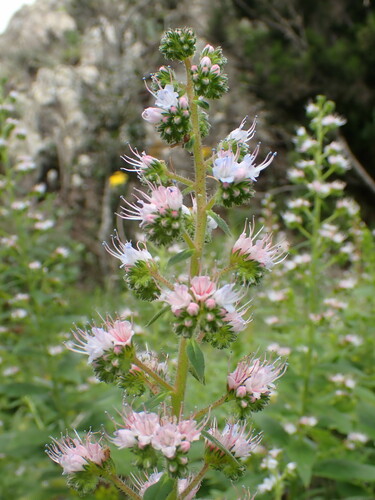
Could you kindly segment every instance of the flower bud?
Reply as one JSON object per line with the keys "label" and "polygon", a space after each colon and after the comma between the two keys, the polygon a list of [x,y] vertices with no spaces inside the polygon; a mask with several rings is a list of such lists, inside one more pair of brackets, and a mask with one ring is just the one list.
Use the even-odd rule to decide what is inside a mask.
{"label": "flower bud", "polygon": [[211,73],[216,75],[220,75],[221,71],[220,66],[217,64],[216,64],[212,66],[210,71]]}
{"label": "flower bud", "polygon": [[216,301],[212,298],[208,298],[205,302],[205,306],[209,309],[213,309],[216,305]]}
{"label": "flower bud", "polygon": [[186,96],[182,96],[179,100],[179,104],[182,109],[187,109],[189,105]]}
{"label": "flower bud", "polygon": [[187,311],[190,315],[195,316],[198,314],[199,310],[199,305],[196,303],[192,302],[188,305],[187,310]]}
{"label": "flower bud", "polygon": [[184,28],[180,29],[171,29],[165,32],[161,40],[160,49],[161,53],[168,59],[183,61],[193,55],[195,51],[195,47],[196,37],[193,31],[189,28]]}
{"label": "flower bud", "polygon": [[211,60],[208,56],[204,56],[201,60],[200,62],[200,66],[203,67],[211,68],[212,64]]}
{"label": "flower bud", "polygon": [[158,108],[149,107],[144,110],[142,114],[142,118],[146,121],[150,123],[155,124],[159,123],[162,119],[163,117],[162,110]]}

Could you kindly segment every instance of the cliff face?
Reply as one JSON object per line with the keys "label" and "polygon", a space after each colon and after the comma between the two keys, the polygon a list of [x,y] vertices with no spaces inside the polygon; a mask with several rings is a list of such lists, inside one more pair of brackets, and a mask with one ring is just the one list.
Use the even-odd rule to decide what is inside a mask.
{"label": "cliff face", "polygon": [[[158,53],[159,36],[168,27],[188,25],[196,29],[201,45],[205,44],[209,20],[206,3],[202,0],[117,1],[111,0],[37,0],[34,4],[25,6],[14,15],[6,31],[0,38],[0,73],[7,80],[6,87],[19,93],[20,120],[28,133],[22,151],[13,146],[13,155],[26,154],[33,156],[38,166],[35,182],[46,182],[49,188],[59,192],[59,199],[72,216],[74,235],[100,254],[100,246],[98,242],[113,225],[102,220],[108,205],[108,193],[105,188],[106,182],[111,173],[124,165],[119,156],[127,152],[127,142],[141,149],[146,148],[153,154],[166,153],[151,128],[143,125],[140,115],[144,107],[150,103],[149,95],[142,84],[142,77],[155,70],[163,62]],[[236,126],[245,114],[259,114],[259,102],[255,103],[240,86],[234,85],[231,94],[220,105],[220,113],[214,105],[212,116],[216,134],[226,134],[231,126]],[[236,68],[232,67],[228,69],[231,82],[235,78]],[[257,137],[266,138],[261,126]],[[211,144],[216,144],[212,133]]]}

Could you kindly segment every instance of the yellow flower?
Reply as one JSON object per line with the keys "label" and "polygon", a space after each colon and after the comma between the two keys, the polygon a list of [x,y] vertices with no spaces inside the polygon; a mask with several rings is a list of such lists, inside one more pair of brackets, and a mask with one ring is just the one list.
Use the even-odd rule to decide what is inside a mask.
{"label": "yellow flower", "polygon": [[128,179],[128,175],[126,173],[119,171],[115,171],[109,178],[109,183],[111,187],[116,187],[118,186],[126,183]]}

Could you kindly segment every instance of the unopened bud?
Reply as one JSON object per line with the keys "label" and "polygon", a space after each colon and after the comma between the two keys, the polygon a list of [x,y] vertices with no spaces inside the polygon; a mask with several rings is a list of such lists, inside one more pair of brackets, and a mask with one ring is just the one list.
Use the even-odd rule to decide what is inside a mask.
{"label": "unopened bud", "polygon": [[211,59],[207,56],[206,56],[202,58],[200,62],[200,66],[203,68],[204,67],[211,68],[212,64]]}
{"label": "unopened bud", "polygon": [[187,96],[182,96],[179,100],[179,104],[182,109],[187,109],[188,107],[188,101],[186,97]]}
{"label": "unopened bud", "polygon": [[187,312],[192,316],[196,316],[198,314],[199,310],[199,305],[196,303],[192,302],[188,305],[187,310]]}
{"label": "unopened bud", "polygon": [[[190,450],[191,444],[189,441],[182,441],[180,445],[180,449],[183,453],[187,453]],[[180,459],[180,463],[184,465],[188,462],[187,458],[185,457],[181,457]],[[182,462],[182,458],[183,459],[185,458],[185,462]]]}
{"label": "unopened bud", "polygon": [[212,298],[208,298],[205,302],[205,306],[209,309],[213,309],[216,305],[216,303],[214,299]]}
{"label": "unopened bud", "polygon": [[220,66],[217,64],[216,64],[212,66],[210,72],[217,75],[220,75],[221,71]]}
{"label": "unopened bud", "polygon": [[158,108],[148,107],[143,111],[142,116],[143,119],[148,122],[154,124],[158,123],[162,120],[163,116],[162,114],[162,110]]}

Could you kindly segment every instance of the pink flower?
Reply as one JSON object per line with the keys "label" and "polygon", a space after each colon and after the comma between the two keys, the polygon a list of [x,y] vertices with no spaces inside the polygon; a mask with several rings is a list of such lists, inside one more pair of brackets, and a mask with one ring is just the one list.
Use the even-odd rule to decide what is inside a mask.
{"label": "pink flower", "polygon": [[252,260],[258,262],[263,267],[270,269],[275,265],[283,261],[286,256],[281,245],[272,245],[272,234],[268,234],[257,240],[256,239],[263,229],[262,227],[254,236],[254,231],[255,223],[249,225],[249,235],[247,236],[247,232],[246,224],[243,232],[233,246],[232,253],[237,253],[244,256],[246,260]]}
{"label": "pink flower", "polygon": [[123,417],[125,427],[115,431],[115,438],[112,439],[113,443],[120,448],[125,448],[132,447],[136,444],[141,449],[150,444],[154,435],[160,426],[159,416],[155,413],[141,412],[137,413],[130,409]]}
{"label": "pink flower", "polygon": [[[250,454],[258,445],[261,439],[261,435],[254,436],[252,430],[246,431],[245,424],[235,424],[228,422],[222,432],[218,431],[216,419],[213,426],[208,432],[214,437],[237,458],[247,458]],[[210,450],[222,453],[220,449],[215,446],[211,441],[206,440],[206,445]]]}
{"label": "pink flower", "polygon": [[165,215],[166,210],[171,210],[176,212],[175,216],[178,216],[178,212],[182,207],[183,196],[179,189],[174,186],[159,186],[157,187],[150,184],[151,195],[138,191],[144,200],[138,197],[137,202],[140,206],[130,203],[126,200],[124,200],[128,207],[121,207],[122,211],[119,215],[123,218],[129,220],[141,220],[140,226],[152,224],[159,215]]}
{"label": "pink flower", "polygon": [[158,428],[152,438],[152,444],[153,448],[160,451],[166,457],[170,459],[174,458],[176,454],[177,449],[180,445],[182,441],[182,437],[180,433],[176,424],[170,423],[166,423]]}
{"label": "pink flower", "polygon": [[191,286],[190,288],[194,295],[197,301],[204,301],[213,294],[216,290],[216,284],[210,280],[209,276],[195,276],[191,281]]}
{"label": "pink flower", "polygon": [[132,168],[127,169],[123,168],[123,170],[131,171],[135,171],[139,174],[146,170],[154,164],[159,162],[159,160],[143,152],[140,155],[137,150],[133,149],[129,146],[132,153],[138,159],[125,155],[120,157],[127,162]]}
{"label": "pink flower", "polygon": [[192,298],[186,285],[180,285],[176,284],[173,291],[166,292],[164,300],[170,305],[173,313],[177,313],[180,309],[186,309],[192,301]]}
{"label": "pink flower", "polygon": [[245,397],[244,390],[246,388],[246,394],[250,395],[254,401],[260,398],[263,394],[268,395],[271,389],[275,388],[274,382],[284,374],[286,369],[286,364],[278,359],[274,362],[269,364],[265,358],[262,362],[257,358],[246,358],[238,364],[234,372],[229,374],[227,380],[229,390],[235,390],[238,397]]}
{"label": "pink flower", "polygon": [[[156,484],[161,478],[164,472],[159,472],[156,470],[148,477],[146,476],[145,480],[139,478],[135,478],[135,482],[138,489],[139,495],[143,498],[145,494],[147,489],[154,484]],[[193,477],[184,478],[178,479],[178,490],[179,494],[183,493],[192,481]],[[200,483],[198,483],[192,490],[188,495],[184,496],[184,500],[192,500],[195,496],[200,487]]]}
{"label": "pink flower", "polygon": [[134,332],[132,324],[128,321],[117,320],[113,321],[109,319],[104,325],[104,328],[93,327],[90,334],[86,331],[79,329],[75,332],[73,334],[78,343],[68,346],[70,350],[88,355],[88,363],[92,363],[96,359],[101,357],[105,352],[110,350],[117,346],[130,346]]}
{"label": "pink flower", "polygon": [[242,315],[246,313],[246,309],[240,312],[236,311],[230,312],[225,314],[223,318],[225,322],[229,323],[233,332],[238,333],[244,330],[248,324],[250,321],[251,323],[251,316],[248,320],[243,319]]}
{"label": "pink flower", "polygon": [[76,432],[76,438],[72,439],[70,436],[62,437],[60,441],[53,439],[53,444],[47,447],[47,454],[51,459],[63,467],[63,474],[70,474],[76,472],[83,471],[85,466],[92,462],[100,466],[107,458],[106,450],[97,442],[91,442],[92,434],[88,432],[83,442]]}

